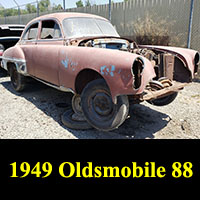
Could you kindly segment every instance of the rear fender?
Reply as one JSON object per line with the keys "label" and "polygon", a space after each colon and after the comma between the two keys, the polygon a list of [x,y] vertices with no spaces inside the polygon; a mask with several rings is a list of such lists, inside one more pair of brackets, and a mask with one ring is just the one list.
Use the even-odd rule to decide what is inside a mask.
{"label": "rear fender", "polygon": [[[4,52],[2,56],[2,66],[5,70],[9,70],[9,67],[14,66],[16,66],[17,71],[22,74],[26,76],[28,75],[27,71],[26,62],[23,51],[22,50],[18,45],[15,46],[10,48],[5,51]],[[15,65],[10,65],[10,63],[14,64]]]}

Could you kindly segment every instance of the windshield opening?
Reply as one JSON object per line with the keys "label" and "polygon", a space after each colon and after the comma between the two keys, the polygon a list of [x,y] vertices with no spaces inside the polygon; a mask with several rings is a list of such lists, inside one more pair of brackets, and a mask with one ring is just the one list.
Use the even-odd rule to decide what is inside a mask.
{"label": "windshield opening", "polygon": [[108,36],[119,37],[118,33],[117,32],[110,22],[105,20],[93,18],[67,18],[63,20],[63,25],[65,34],[67,38],[71,38],[74,37],[76,38],[80,37],[97,36]]}

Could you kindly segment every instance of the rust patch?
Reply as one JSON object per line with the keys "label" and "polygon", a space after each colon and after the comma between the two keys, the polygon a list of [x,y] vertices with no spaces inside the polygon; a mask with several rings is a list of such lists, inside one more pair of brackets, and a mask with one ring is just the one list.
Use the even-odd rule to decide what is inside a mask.
{"label": "rust patch", "polygon": [[165,54],[164,57],[164,77],[169,78],[167,79],[173,80],[174,64],[174,60],[175,60],[173,55],[169,54]]}

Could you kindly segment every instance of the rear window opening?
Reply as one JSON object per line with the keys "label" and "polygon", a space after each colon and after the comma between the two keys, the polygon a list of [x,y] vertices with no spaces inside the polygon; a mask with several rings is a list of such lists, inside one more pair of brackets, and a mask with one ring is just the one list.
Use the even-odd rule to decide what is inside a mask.
{"label": "rear window opening", "polygon": [[42,28],[41,35],[41,39],[55,39],[60,38],[62,37],[61,32],[59,26],[55,21],[51,20],[46,20],[42,22]]}

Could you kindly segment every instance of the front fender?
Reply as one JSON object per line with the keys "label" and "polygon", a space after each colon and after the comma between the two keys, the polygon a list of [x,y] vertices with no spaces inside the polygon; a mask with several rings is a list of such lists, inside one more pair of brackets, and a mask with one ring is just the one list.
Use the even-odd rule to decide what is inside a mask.
{"label": "front fender", "polygon": [[[138,94],[142,93],[147,83],[154,77],[155,77],[155,73],[152,64],[145,58],[132,53],[114,50],[106,49],[95,48],[83,47],[63,47],[60,49],[59,68],[59,75],[60,85],[65,86],[63,87],[72,88],[75,92],[75,80],[80,71],[86,69],[90,69],[95,71],[101,75],[105,80],[110,89],[111,95],[114,100],[116,96],[121,95]],[[132,73],[132,67],[134,62],[139,56],[143,61],[144,69],[142,73],[142,79],[141,86],[135,90],[133,87],[134,77]]]}

